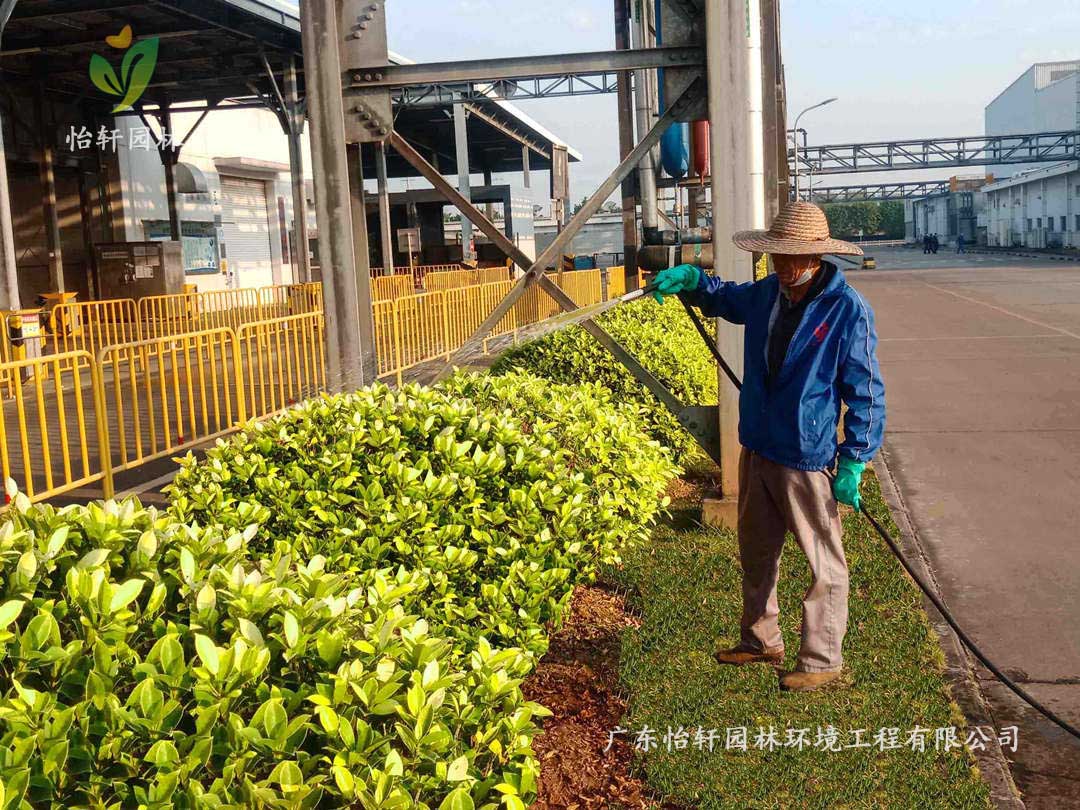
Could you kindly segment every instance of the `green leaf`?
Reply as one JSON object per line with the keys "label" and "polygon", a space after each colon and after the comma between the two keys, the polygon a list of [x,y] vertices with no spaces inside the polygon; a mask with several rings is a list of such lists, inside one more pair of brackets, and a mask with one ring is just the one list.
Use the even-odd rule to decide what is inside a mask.
{"label": "green leaf", "polygon": [[351,773],[346,767],[339,765],[334,765],[331,769],[336,784],[340,792],[346,797],[353,797],[355,782]]}
{"label": "green leaf", "polygon": [[276,766],[269,776],[269,781],[275,782],[282,788],[283,792],[290,792],[303,785],[303,774],[297,763],[290,761],[283,761]]}
{"label": "green leaf", "polygon": [[475,810],[475,806],[472,798],[468,791],[464,788],[458,788],[446,796],[443,801],[439,806],[439,810]]}
{"label": "green leaf", "polygon": [[123,90],[113,68],[105,58],[98,54],[92,54],[90,61],[89,73],[91,80],[98,89],[109,95],[119,96],[123,94]]}
{"label": "green leaf", "polygon": [[392,776],[402,776],[404,772],[404,765],[401,756],[395,749],[391,749],[387,754],[384,765],[384,772]]}
{"label": "green leaf", "polygon": [[469,761],[467,756],[463,755],[453,761],[448,767],[446,779],[450,782],[456,782],[463,781],[468,777],[469,765]]}
{"label": "green leaf", "polygon": [[109,612],[114,613],[126,607],[138,597],[146,582],[140,579],[130,579],[125,582],[116,589],[112,595],[109,606]]}
{"label": "green leaf", "polygon": [[196,609],[201,612],[213,609],[216,605],[216,590],[207,582],[196,596]]}
{"label": "green leaf", "polygon": [[220,666],[219,650],[211,639],[205,635],[197,634],[195,637],[195,645],[197,653],[203,664],[210,673],[214,675],[218,673]]}
{"label": "green leaf", "polygon": [[23,600],[10,600],[0,605],[0,630],[7,627],[18,618],[25,604]]}
{"label": "green leaf", "polygon": [[17,571],[19,575],[28,580],[32,579],[37,571],[38,565],[36,555],[34,551],[28,550],[20,556],[17,566]]}
{"label": "green leaf", "polygon": [[290,612],[286,611],[283,618],[283,628],[286,641],[289,648],[295,647],[299,639],[299,627],[296,617]]}
{"label": "green leaf", "polygon": [[134,104],[141,96],[151,81],[157,62],[159,43],[159,38],[154,37],[135,43],[125,54],[121,67],[121,79],[126,89],[123,100],[111,111],[115,113],[132,108]]}

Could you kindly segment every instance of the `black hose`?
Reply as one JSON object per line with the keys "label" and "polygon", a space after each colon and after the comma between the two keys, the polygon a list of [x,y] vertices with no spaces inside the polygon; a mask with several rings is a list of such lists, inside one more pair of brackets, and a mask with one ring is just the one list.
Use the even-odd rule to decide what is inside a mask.
{"label": "black hose", "polygon": [[[933,590],[912,567],[896,542],[880,523],[861,505],[858,511],[865,517],[897,558],[905,570],[942,616],[962,643],[996,678],[1033,709],[1074,737],[1080,739],[1080,731],[1048,708],[1019,686],[994,664],[960,626],[944,603]],[[710,337],[700,318],[684,300],[684,306],[712,354],[737,389],[741,390],[743,384],[733,373],[721,354],[716,344]]]}

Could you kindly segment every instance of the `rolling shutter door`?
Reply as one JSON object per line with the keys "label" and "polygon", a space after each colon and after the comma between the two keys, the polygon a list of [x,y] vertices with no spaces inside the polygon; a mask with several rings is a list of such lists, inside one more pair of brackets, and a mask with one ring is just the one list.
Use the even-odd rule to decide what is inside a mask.
{"label": "rolling shutter door", "polygon": [[234,274],[236,287],[254,287],[271,285],[274,280],[265,182],[236,177],[222,176],[222,223],[225,248],[230,271]]}

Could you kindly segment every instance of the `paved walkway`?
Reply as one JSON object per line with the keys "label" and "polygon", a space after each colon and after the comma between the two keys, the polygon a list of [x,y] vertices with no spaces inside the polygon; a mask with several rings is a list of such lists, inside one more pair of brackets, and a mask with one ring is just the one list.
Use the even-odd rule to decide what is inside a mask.
{"label": "paved walkway", "polygon": [[[918,250],[876,249],[879,270],[848,275],[876,310],[889,410],[885,455],[952,611],[991,658],[1033,695],[1075,725],[1080,725],[1080,463],[1080,265],[1045,260],[983,255],[924,255]],[[998,727],[1021,722],[1020,751],[1011,756],[1014,778],[1029,809],[1080,807],[1080,744],[1027,708],[983,671],[983,686]]]}

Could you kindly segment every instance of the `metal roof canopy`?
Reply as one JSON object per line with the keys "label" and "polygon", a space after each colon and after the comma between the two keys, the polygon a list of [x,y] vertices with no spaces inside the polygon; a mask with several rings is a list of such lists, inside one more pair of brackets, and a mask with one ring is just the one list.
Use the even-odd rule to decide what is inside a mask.
{"label": "metal roof canopy", "polygon": [[[158,36],[162,41],[154,76],[142,99],[149,109],[168,102],[175,112],[204,109],[206,101],[223,101],[222,111],[238,104],[248,107],[270,104],[275,95],[266,74],[263,55],[277,74],[280,87],[284,60],[290,55],[296,56],[303,95],[302,52],[299,17],[294,9],[268,0],[18,0],[0,46],[0,70],[27,82],[42,82],[46,91],[109,110],[109,101],[95,89],[88,78],[88,63],[94,52],[109,56],[105,39],[130,24],[136,38]],[[469,106],[470,170],[475,173],[523,171],[522,146],[530,147],[529,169],[550,170],[552,147],[565,145],[506,101],[474,99]],[[452,103],[439,106],[399,110],[395,126],[446,174],[457,173],[453,134]],[[393,153],[388,155],[388,175],[395,178],[420,176],[413,167]],[[364,146],[364,176],[375,177],[374,150]],[[570,149],[570,161],[580,160],[580,154]]]}

